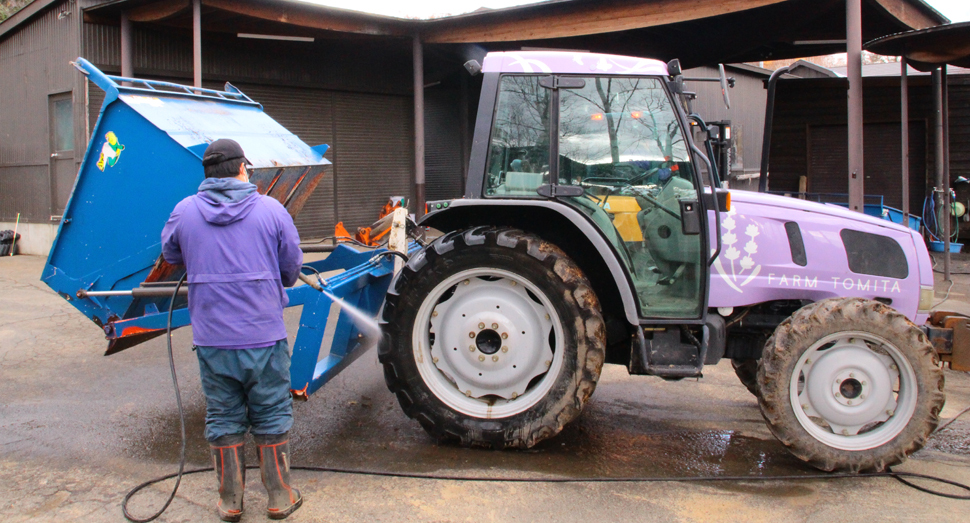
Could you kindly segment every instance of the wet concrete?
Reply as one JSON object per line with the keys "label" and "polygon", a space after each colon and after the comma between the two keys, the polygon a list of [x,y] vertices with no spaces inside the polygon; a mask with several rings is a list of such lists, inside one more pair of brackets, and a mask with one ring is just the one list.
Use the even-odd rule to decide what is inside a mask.
{"label": "wet concrete", "polygon": [[[407,419],[384,384],[381,369],[372,350],[305,403],[296,404],[293,443],[297,465],[467,476],[608,478],[719,475],[796,475],[817,473],[790,455],[767,431],[756,402],[738,382],[728,364],[707,368],[705,379],[667,382],[654,378],[628,376],[622,367],[608,366],[586,411],[558,436],[527,451],[490,451],[437,445],[414,420]],[[98,328],[36,280],[44,259],[17,257],[0,261],[0,415],[0,521],[123,521],[118,504],[125,491],[140,482],[174,470],[179,448],[179,429],[163,338],[110,357],[101,357],[106,344]],[[757,483],[484,484],[300,472],[294,476],[307,495],[307,504],[291,521],[629,521],[797,521],[884,516],[889,506],[895,519],[950,520],[970,505],[920,494],[887,480]],[[970,483],[970,417],[956,421],[901,468]],[[210,465],[203,433],[204,406],[189,329],[174,333],[176,362],[187,418],[189,466]],[[210,475],[187,476],[173,506],[160,521],[215,521],[210,509],[216,490]],[[946,419],[970,405],[970,376],[948,370]],[[246,521],[264,520],[259,511],[265,499],[255,472],[249,474]],[[142,515],[163,502],[171,483],[148,489],[131,507]],[[287,313],[290,332],[295,333],[296,310]],[[256,463],[252,447],[248,462]]]}

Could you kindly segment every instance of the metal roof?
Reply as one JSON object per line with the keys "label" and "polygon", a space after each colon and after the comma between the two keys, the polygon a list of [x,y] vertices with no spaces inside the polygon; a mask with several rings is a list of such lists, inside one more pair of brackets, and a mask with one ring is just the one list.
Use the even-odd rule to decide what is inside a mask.
{"label": "metal roof", "polygon": [[970,22],[962,22],[895,34],[876,39],[865,44],[864,49],[878,54],[894,56],[904,56],[917,70],[930,71],[943,64],[947,64],[970,68]]}
{"label": "metal roof", "polygon": [[[663,60],[680,58],[685,67],[719,63],[751,62],[843,52],[845,48],[845,0],[614,0],[555,0],[428,20],[410,20],[353,11],[293,0],[202,0],[204,29],[208,32],[238,33],[243,26],[278,35],[330,37],[340,33],[376,37],[409,38],[417,33],[426,44],[468,44],[482,47],[484,51],[518,50],[524,47],[579,49],[622,55],[650,56]],[[131,22],[183,29],[191,26],[190,0],[88,0],[84,9],[85,22],[116,24],[122,11],[126,11]],[[863,0],[863,38],[872,39],[914,28],[924,28],[947,22],[945,18],[920,0]],[[0,25],[0,36],[8,32],[56,0],[37,0]]]}

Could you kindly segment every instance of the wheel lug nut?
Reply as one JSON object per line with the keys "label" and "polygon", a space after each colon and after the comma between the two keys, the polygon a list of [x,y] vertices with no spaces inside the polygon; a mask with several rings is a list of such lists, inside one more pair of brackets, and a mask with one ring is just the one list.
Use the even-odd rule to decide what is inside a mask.
{"label": "wheel lug nut", "polygon": [[811,359],[807,359],[805,362],[806,365],[808,365],[812,363],[812,360]]}
{"label": "wheel lug nut", "polygon": [[551,367],[551,360],[546,360],[545,362],[545,366],[549,367],[550,365]]}
{"label": "wheel lug nut", "polygon": [[866,398],[866,396],[865,395],[861,395],[860,398],[860,400],[865,400]]}
{"label": "wheel lug nut", "polygon": [[855,377],[854,373],[850,373],[849,376],[851,378],[855,378]]}
{"label": "wheel lug nut", "polygon": [[843,429],[842,432],[843,435],[848,436],[849,436],[849,431],[847,429]]}
{"label": "wheel lug nut", "polygon": [[475,334],[474,332],[470,332],[469,335],[470,338],[475,338]]}
{"label": "wheel lug nut", "polygon": [[497,355],[493,355],[492,357],[492,361],[494,362],[498,362],[499,361],[499,357]]}
{"label": "wheel lug nut", "polygon": [[432,317],[436,317],[438,316],[438,312],[437,311],[433,311],[432,313]]}
{"label": "wheel lug nut", "polygon": [[501,339],[506,339],[508,338],[508,334],[506,333],[502,333],[501,337],[503,338]]}
{"label": "wheel lug nut", "polygon": [[850,405],[852,405],[852,400],[847,400],[847,404]]}
{"label": "wheel lug nut", "polygon": [[491,326],[492,330],[500,328],[499,327],[497,323],[492,323]]}
{"label": "wheel lug nut", "polygon": [[485,356],[483,355],[479,355],[478,359],[480,360],[478,361],[484,362],[485,360]]}
{"label": "wheel lug nut", "polygon": [[467,397],[471,397],[471,391],[466,389],[465,394]]}
{"label": "wheel lug nut", "polygon": [[843,396],[838,392],[836,392],[835,395],[835,397],[840,398]]}
{"label": "wheel lug nut", "polygon": [[470,352],[475,352],[476,348],[474,345],[471,345],[468,347]]}
{"label": "wheel lug nut", "polygon": [[892,364],[890,367],[891,370],[898,370],[898,368],[896,364]]}
{"label": "wheel lug nut", "polygon": [[546,320],[550,320],[551,319],[549,314],[545,314],[545,318]]}
{"label": "wheel lug nut", "polygon": [[432,359],[433,363],[437,364],[439,360],[437,357],[433,357]]}
{"label": "wheel lug nut", "polygon": [[501,350],[503,353],[507,353],[509,349],[507,346],[503,346],[501,349]]}
{"label": "wheel lug nut", "polygon": [[517,282],[515,281],[510,281],[511,285],[512,286],[516,286],[517,284]]}
{"label": "wheel lug nut", "polygon": [[480,330],[481,329],[485,329],[485,324],[482,322],[480,322],[478,326]]}
{"label": "wheel lug nut", "polygon": [[885,411],[888,416],[892,416],[894,413],[895,412],[891,410],[887,410]]}
{"label": "wheel lug nut", "polygon": [[467,280],[467,279],[462,282],[464,285],[468,285],[470,282],[470,280]]}
{"label": "wheel lug nut", "polygon": [[511,399],[514,399],[518,397],[518,396],[517,392],[512,392],[511,395]]}

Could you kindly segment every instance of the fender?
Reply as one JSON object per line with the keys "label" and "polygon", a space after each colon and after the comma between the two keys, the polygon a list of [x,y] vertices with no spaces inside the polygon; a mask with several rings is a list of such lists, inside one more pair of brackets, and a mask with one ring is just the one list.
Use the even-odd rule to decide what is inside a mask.
{"label": "fender", "polygon": [[[601,280],[600,287],[609,280],[615,288],[607,290],[617,292],[623,307],[623,315],[630,325],[640,325],[639,312],[633,290],[633,285],[626,270],[613,247],[598,229],[579,212],[572,208],[556,201],[528,200],[459,199],[448,202],[448,206],[440,210],[434,210],[419,220],[419,225],[432,227],[444,231],[449,231],[473,225],[494,225],[515,226],[531,232],[537,232],[535,228],[523,225],[521,221],[534,221],[538,212],[547,211],[543,214],[554,216],[556,221],[568,222],[590,244],[613,278]],[[607,289],[594,289],[601,297]],[[609,300],[601,299],[605,306]]]}

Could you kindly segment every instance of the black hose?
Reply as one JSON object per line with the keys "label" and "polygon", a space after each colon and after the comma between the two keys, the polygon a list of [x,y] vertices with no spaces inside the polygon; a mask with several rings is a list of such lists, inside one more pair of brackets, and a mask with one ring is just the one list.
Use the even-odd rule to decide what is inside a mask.
{"label": "black hose", "polygon": [[396,256],[400,257],[405,263],[408,263],[409,258],[406,254],[396,251],[391,250],[387,250],[379,254],[378,256],[383,256],[387,255]]}
{"label": "black hose", "polygon": [[179,289],[185,281],[187,274],[183,274],[173,292],[168,312],[166,333],[167,345],[167,351],[178,412],[179,414],[181,442],[178,473],[167,475],[165,479],[177,476],[177,481],[167,501],[154,515],[144,519],[136,518],[129,513],[127,506],[130,499],[139,489],[130,490],[122,502],[123,516],[134,523],[146,523],[154,520],[163,514],[175,497],[184,473],[186,444],[185,416],[176,374],[172,345],[172,321],[175,304]]}
{"label": "black hose", "polygon": [[[970,486],[954,481],[929,475],[905,472],[897,472],[889,469],[885,472],[856,474],[852,473],[839,473],[769,476],[713,476],[586,478],[562,477],[479,477],[414,473],[342,468],[335,467],[293,466],[292,470],[386,477],[445,481],[503,483],[623,483],[674,482],[739,482],[746,481],[755,482],[879,478],[892,478],[916,490],[936,496],[959,500],[970,500]],[[172,320],[175,300],[179,289],[186,278],[184,274],[174,289],[168,313],[167,334],[167,346],[169,362],[179,415],[181,443],[178,472],[148,480],[131,489],[123,498],[122,507],[124,517],[134,523],[146,523],[154,520],[164,513],[173,501],[183,476],[214,471],[213,467],[185,470],[186,439],[184,410],[178,385],[171,340]],[[149,518],[139,519],[130,514],[127,507],[129,501],[135,494],[147,487],[174,477],[178,478],[171,494],[161,509]],[[950,494],[917,485],[909,480],[916,478],[946,484],[967,491],[967,495]],[[937,434],[951,423],[970,410],[966,408],[932,434]],[[385,251],[379,255],[396,255],[408,262],[408,256],[396,251]],[[319,271],[308,265],[301,266],[314,271],[319,279]],[[259,469],[255,465],[246,469]]]}
{"label": "black hose", "polygon": [[[936,496],[960,500],[970,500],[970,486],[955,481],[924,474],[892,471],[872,473],[819,473],[796,475],[766,476],[746,475],[724,476],[627,477],[606,478],[602,477],[583,478],[569,477],[505,477],[493,476],[481,477],[400,472],[332,467],[304,466],[292,466],[291,470],[412,479],[465,482],[502,483],[640,483],[691,482],[758,482],[882,478],[893,478],[917,490]],[[919,479],[946,484],[967,491],[968,495],[949,494],[913,484],[909,479]],[[141,483],[129,492],[128,497],[149,486],[176,476],[178,474],[170,474]],[[214,471],[212,467],[187,470],[183,475],[195,474]],[[256,465],[246,469],[259,469]]]}

